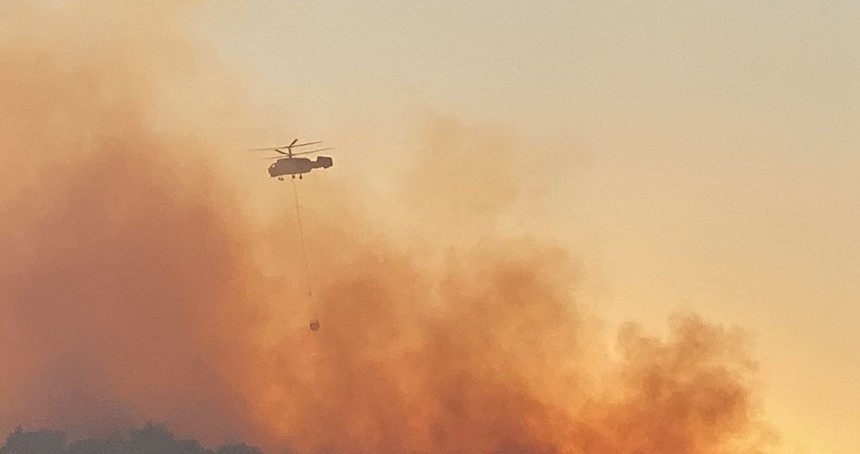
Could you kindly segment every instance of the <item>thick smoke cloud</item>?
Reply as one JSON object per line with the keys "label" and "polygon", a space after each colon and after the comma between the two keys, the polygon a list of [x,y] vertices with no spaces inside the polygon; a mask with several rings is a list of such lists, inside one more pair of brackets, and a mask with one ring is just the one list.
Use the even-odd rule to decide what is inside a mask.
{"label": "thick smoke cloud", "polygon": [[[251,272],[250,257],[243,244],[241,212],[210,162],[203,159],[204,140],[188,140],[187,134],[207,134],[203,129],[180,132],[200,115],[184,112],[182,98],[196,93],[187,73],[183,41],[168,30],[182,10],[150,5],[116,9],[106,3],[86,2],[47,5],[30,2],[9,2],[3,21],[0,106],[3,182],[0,192],[0,251],[0,307],[3,313],[0,352],[2,375],[0,421],[29,426],[62,428],[74,436],[110,431],[148,419],[167,420],[200,436],[235,437],[248,433],[244,424],[247,404],[232,381],[242,373],[237,361],[249,344],[256,314],[245,275]],[[137,20],[148,27],[132,26]]]}
{"label": "thick smoke cloud", "polygon": [[[667,338],[649,336],[634,325],[621,328],[615,345],[605,345],[601,324],[576,301],[579,265],[567,251],[533,238],[506,239],[493,233],[494,221],[519,194],[512,161],[493,159],[503,140],[443,120],[421,141],[439,149],[466,142],[485,173],[476,181],[471,171],[451,173],[444,163],[419,160],[399,214],[425,227],[395,236],[368,220],[359,189],[334,180],[307,179],[300,190],[311,214],[306,220],[313,297],[307,298],[300,253],[290,207],[266,222],[253,218],[236,184],[251,181],[225,175],[230,158],[212,157],[215,144],[239,144],[243,139],[232,135],[242,118],[226,118],[232,100],[204,56],[176,32],[179,21],[194,10],[175,3],[118,8],[96,1],[42,5],[13,1],[6,4],[0,30],[0,112],[0,164],[4,173],[0,188],[0,403],[0,429],[51,427],[73,439],[114,439],[149,420],[164,421],[172,430],[210,445],[243,440],[277,451],[358,453],[362,452],[765,453],[770,441],[758,417],[753,363],[747,356],[743,336],[688,315],[672,320]],[[103,452],[49,433],[14,432],[7,444],[45,441],[61,452]],[[323,328],[314,334],[306,328],[309,315],[319,317]],[[135,432],[117,442],[132,446],[142,432]]]}

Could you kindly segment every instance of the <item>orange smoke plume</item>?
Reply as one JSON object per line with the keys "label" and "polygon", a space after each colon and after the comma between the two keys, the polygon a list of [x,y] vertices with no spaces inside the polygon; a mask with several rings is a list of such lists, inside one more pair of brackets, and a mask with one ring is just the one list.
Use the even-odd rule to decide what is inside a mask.
{"label": "orange smoke plume", "polygon": [[[367,216],[358,189],[343,181],[306,182],[303,203],[314,211],[307,224],[313,298],[306,298],[297,236],[283,233],[295,222],[291,207],[265,223],[252,215],[223,158],[211,156],[216,143],[239,144],[227,85],[211,77],[209,60],[176,31],[175,23],[193,11],[182,6],[134,6],[120,12],[102,1],[47,6],[11,0],[0,26],[0,139],[4,177],[0,183],[0,430],[18,426],[59,428],[74,437],[109,435],[154,420],[207,443],[244,440],[274,451],[365,453],[369,452],[752,453],[767,451],[770,434],[759,420],[752,378],[755,364],[747,357],[743,336],[689,315],[672,319],[668,338],[649,337],[633,324],[620,329],[616,350],[605,344],[599,322],[577,302],[578,264],[562,249],[534,239],[507,239],[481,230],[516,197],[516,182],[504,160],[489,160],[477,185],[468,173],[450,173],[441,163],[418,161],[401,214],[416,222],[435,220],[412,237],[400,231],[397,242]],[[427,142],[447,149],[465,140],[478,153],[499,146],[492,134],[441,122]],[[319,332],[306,328],[310,314],[320,319]],[[433,187],[438,178],[446,178],[444,192]]]}

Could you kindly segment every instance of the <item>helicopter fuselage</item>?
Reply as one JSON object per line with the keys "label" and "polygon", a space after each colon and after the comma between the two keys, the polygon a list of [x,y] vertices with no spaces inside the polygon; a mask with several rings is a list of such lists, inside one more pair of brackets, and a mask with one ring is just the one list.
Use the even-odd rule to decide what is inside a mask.
{"label": "helicopter fuselage", "polygon": [[331,167],[333,163],[331,157],[319,156],[313,161],[307,158],[286,157],[279,159],[269,166],[268,172],[271,177],[280,177],[286,175],[299,175],[310,172],[316,168],[326,168]]}

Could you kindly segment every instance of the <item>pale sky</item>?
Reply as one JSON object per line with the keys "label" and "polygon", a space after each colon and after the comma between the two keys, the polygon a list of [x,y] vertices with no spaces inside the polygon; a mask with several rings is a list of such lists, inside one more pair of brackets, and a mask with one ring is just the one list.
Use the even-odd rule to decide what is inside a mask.
{"label": "pale sky", "polygon": [[522,153],[571,167],[550,194],[545,214],[521,224],[566,243],[585,261],[600,315],[613,322],[637,320],[657,331],[674,310],[694,310],[709,320],[741,326],[752,334],[765,390],[767,416],[783,434],[786,452],[860,453],[860,215],[860,2],[852,1],[556,1],[535,2],[309,1],[250,1],[216,7],[194,27],[240,81],[256,81],[243,87],[259,107],[262,134],[277,143],[298,132],[308,139],[324,138],[338,147],[338,163],[372,185],[397,180],[378,167],[379,162],[397,162],[396,150],[411,146],[403,117],[425,109],[473,124],[507,127],[528,145]]}

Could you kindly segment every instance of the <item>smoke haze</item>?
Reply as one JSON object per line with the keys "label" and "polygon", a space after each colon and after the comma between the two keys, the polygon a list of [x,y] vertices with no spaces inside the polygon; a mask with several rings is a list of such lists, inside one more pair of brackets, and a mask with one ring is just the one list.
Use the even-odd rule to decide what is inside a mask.
{"label": "smoke haze", "polygon": [[[236,134],[243,126],[228,79],[212,76],[219,67],[177,31],[195,3],[160,2],[119,8],[108,2],[49,3],[10,1],[0,7],[0,140],[3,177],[0,186],[0,429],[55,428],[75,439],[127,433],[147,421],[161,421],[179,433],[208,444],[245,441],[275,451],[359,453],[368,452],[765,453],[772,439],[759,418],[752,362],[742,335],[686,314],[671,320],[667,338],[648,335],[632,324],[619,330],[616,345],[605,345],[601,324],[575,298],[581,267],[568,252],[544,240],[495,236],[493,223],[520,194],[513,159],[497,159],[503,139],[440,119],[421,140],[434,150],[466,142],[473,153],[457,173],[435,158],[418,159],[400,207],[387,208],[421,228],[390,233],[369,220],[360,189],[338,179],[310,178],[299,185],[306,218],[312,297],[308,296],[289,192],[266,199],[284,208],[265,223],[250,213],[247,184],[265,177],[260,160],[249,175],[247,160],[224,156],[248,145]],[[310,333],[307,320],[318,316],[322,330]]]}

